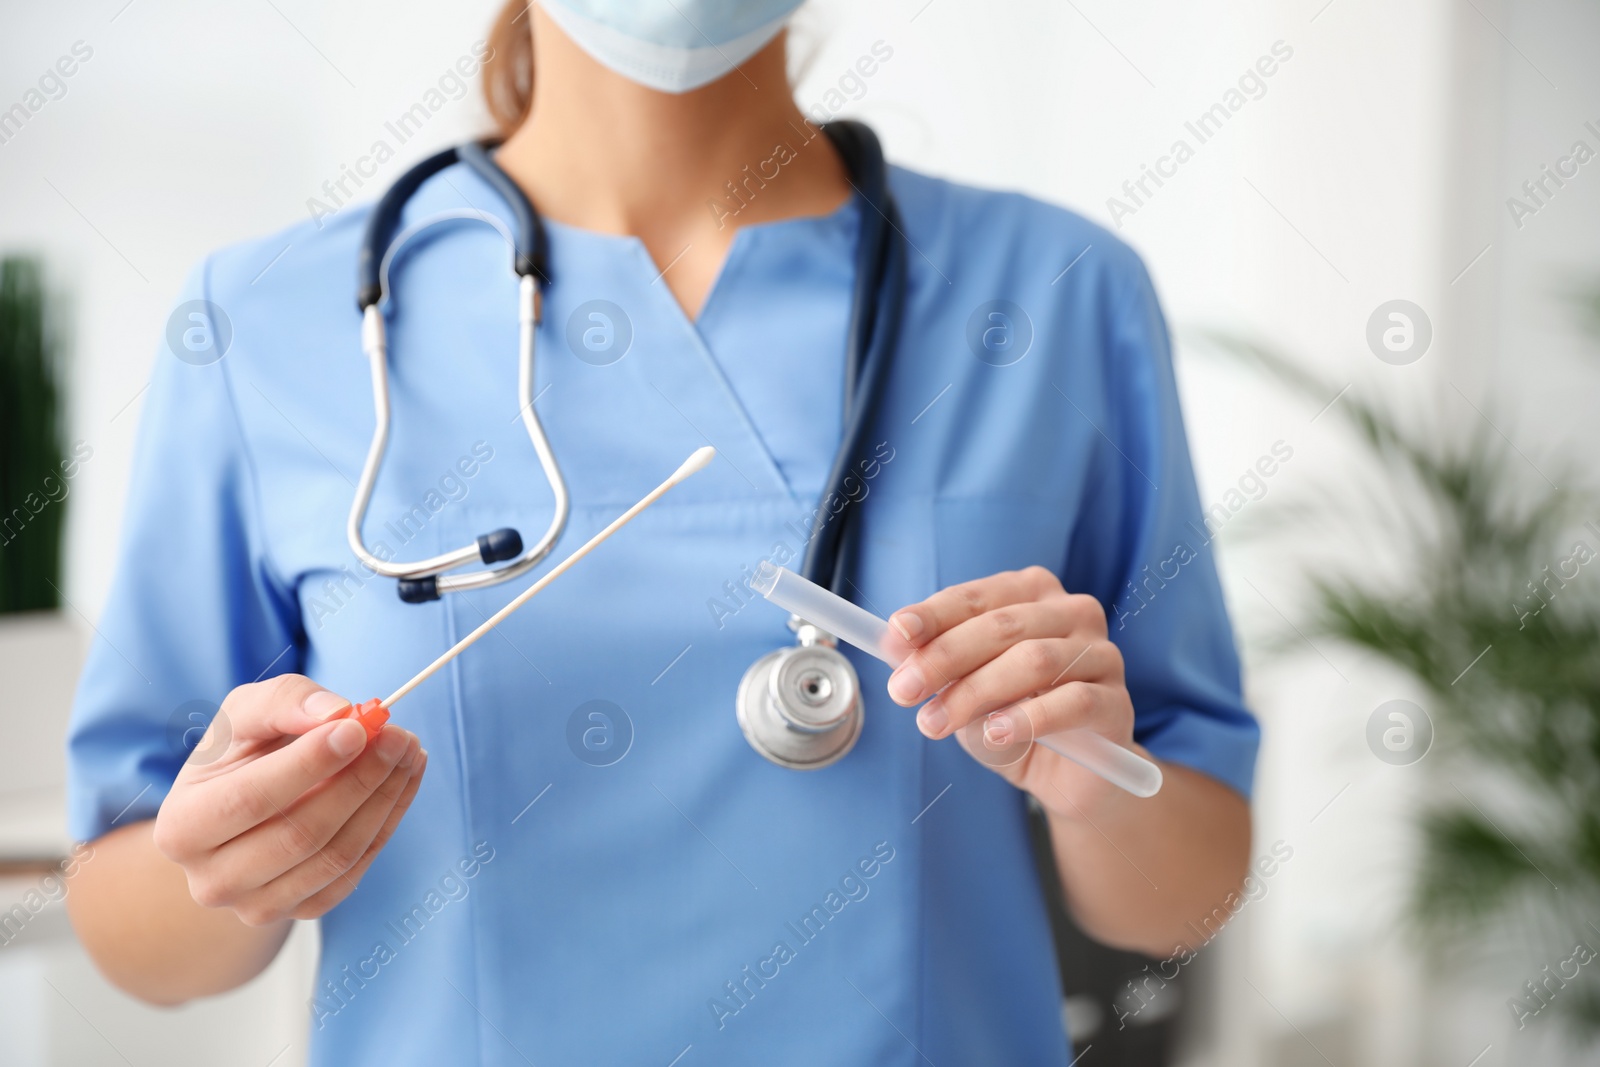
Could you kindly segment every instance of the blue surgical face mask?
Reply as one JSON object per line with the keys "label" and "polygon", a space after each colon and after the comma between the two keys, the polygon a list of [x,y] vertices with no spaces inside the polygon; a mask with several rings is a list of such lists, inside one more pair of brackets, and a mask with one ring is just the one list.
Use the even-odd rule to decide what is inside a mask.
{"label": "blue surgical face mask", "polygon": [[611,70],[652,89],[676,94],[689,91],[726,75],[772,40],[784,27],[790,15],[804,0],[539,0],[550,18],[588,54]]}

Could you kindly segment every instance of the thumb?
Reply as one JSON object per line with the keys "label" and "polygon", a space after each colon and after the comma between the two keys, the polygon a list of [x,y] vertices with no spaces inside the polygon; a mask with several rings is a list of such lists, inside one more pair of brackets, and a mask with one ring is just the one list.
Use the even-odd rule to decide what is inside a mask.
{"label": "thumb", "polygon": [[326,722],[347,718],[355,718],[365,730],[369,742],[374,739],[391,717],[389,712],[376,697],[357,706],[303,676],[288,675],[281,677],[290,679],[280,701],[268,700],[269,707],[264,722],[270,736],[298,736]]}
{"label": "thumb", "polygon": [[197,745],[189,754],[179,775],[183,780],[196,781],[226,773],[232,766],[278,748],[325,723],[346,716],[355,711],[345,699],[304,676],[289,674],[235,688],[228,694]]}
{"label": "thumb", "polygon": [[219,720],[226,715],[227,726],[236,740],[272,741],[287,736],[299,736],[332,719],[339,718],[352,707],[349,701],[303,675],[287,674],[236,688],[225,699],[218,714]]}

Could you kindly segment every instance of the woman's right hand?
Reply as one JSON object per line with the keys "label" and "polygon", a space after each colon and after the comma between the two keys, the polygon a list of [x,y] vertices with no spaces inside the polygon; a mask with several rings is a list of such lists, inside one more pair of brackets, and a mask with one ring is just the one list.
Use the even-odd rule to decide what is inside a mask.
{"label": "woman's right hand", "polygon": [[154,845],[166,858],[183,867],[193,899],[205,907],[230,909],[251,927],[322,916],[349,895],[404,816],[420,784],[427,758],[414,733],[387,724],[369,745],[365,728],[353,718],[327,719],[350,703],[302,676],[287,675],[233,689],[179,775],[155,818]]}

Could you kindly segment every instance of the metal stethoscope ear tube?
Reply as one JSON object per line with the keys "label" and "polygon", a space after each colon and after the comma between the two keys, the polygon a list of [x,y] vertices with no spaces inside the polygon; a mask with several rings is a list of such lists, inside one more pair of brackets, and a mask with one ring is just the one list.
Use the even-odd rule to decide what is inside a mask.
{"label": "metal stethoscope ear tube", "polygon": [[[545,279],[546,241],[538,216],[518,185],[488,156],[494,142],[465,144],[439,152],[411,168],[385,193],[370,215],[358,255],[358,306],[362,315],[362,348],[370,364],[376,420],[373,435],[347,522],[347,539],[356,557],[374,573],[398,579],[400,599],[414,603],[437,599],[442,593],[485,587],[512,579],[535,567],[553,549],[566,524],[570,503],[564,479],[534,407],[534,370],[536,335],[542,316],[541,282]],[[422,560],[402,562],[381,559],[367,548],[361,531],[387,448],[391,417],[384,304],[391,299],[390,272],[397,255],[413,237],[435,225],[458,220],[479,220],[497,229],[511,249],[512,268],[519,280],[519,338],[518,393],[521,417],[553,496],[553,517],[540,541],[525,550],[520,532],[508,527],[484,533],[472,544]],[[396,234],[407,201],[426,180],[457,161],[465,165],[502,195],[515,222],[515,232],[494,215],[472,210],[447,211],[428,217]],[[444,573],[477,561],[488,568],[451,576]]]}
{"label": "metal stethoscope ear tube", "polygon": [[[535,278],[530,274],[519,278],[519,342],[518,397],[522,419],[554,497],[554,515],[541,540],[525,550],[519,531],[506,527],[479,536],[474,544],[422,560],[400,563],[383,561],[366,549],[361,530],[388,443],[390,416],[386,335],[381,302],[368,305],[363,312],[362,342],[371,367],[375,414],[375,429],[348,519],[347,536],[352,550],[364,565],[376,573],[400,580],[400,597],[410,603],[431,600],[446,592],[484,587],[515,578],[538,565],[554,547],[565,526],[571,503],[564,479],[534,407],[534,364],[536,331],[541,319],[541,299]],[[478,218],[505,232],[498,220],[480,213],[462,211],[435,216],[400,235],[387,251],[380,274],[385,294],[388,288],[388,269],[394,253],[415,234],[428,227],[456,219]],[[493,564],[510,559],[509,565],[455,575],[443,573],[473,562]]]}

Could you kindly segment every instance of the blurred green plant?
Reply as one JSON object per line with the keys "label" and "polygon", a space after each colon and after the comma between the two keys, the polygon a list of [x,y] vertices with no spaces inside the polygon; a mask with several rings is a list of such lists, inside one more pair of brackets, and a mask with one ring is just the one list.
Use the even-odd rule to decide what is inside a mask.
{"label": "blurred green plant", "polygon": [[[1436,727],[1436,798],[1420,818],[1421,851],[1410,908],[1415,930],[1433,950],[1470,952],[1496,937],[1519,951],[1484,955],[1513,997],[1512,1012],[1523,1022],[1548,1011],[1582,1044],[1600,1042],[1600,961],[1573,960],[1574,941],[1600,952],[1600,656],[1600,498],[1578,486],[1579,472],[1540,461],[1543,471],[1483,419],[1472,415],[1476,432],[1450,434],[1443,420],[1404,416],[1382,402],[1327,382],[1278,352],[1235,337],[1212,334],[1207,340],[1269,372],[1272,378],[1319,407],[1327,403],[1362,445],[1378,477],[1345,491],[1326,486],[1313,498],[1279,510],[1279,518],[1374,563],[1399,556],[1399,570],[1301,563],[1310,594],[1297,631],[1363,649],[1410,674],[1425,688]],[[1367,554],[1336,529],[1372,539]],[[1592,297],[1593,327],[1600,334],[1600,297]],[[1471,795],[1458,786],[1451,773],[1471,776]]]}
{"label": "blurred green plant", "polygon": [[47,302],[40,264],[30,258],[8,257],[0,261],[0,614],[58,608],[65,501],[53,499],[48,487],[60,481],[63,444],[55,346],[46,323]]}

